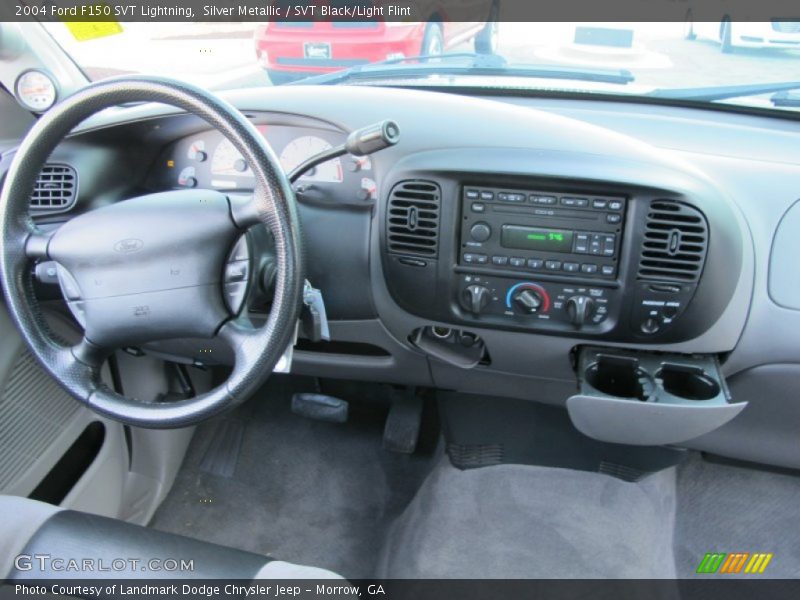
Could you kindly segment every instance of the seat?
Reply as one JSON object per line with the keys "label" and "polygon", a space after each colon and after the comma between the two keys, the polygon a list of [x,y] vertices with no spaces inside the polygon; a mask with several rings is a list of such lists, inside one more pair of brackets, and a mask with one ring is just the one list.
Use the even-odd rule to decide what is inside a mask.
{"label": "seat", "polygon": [[339,575],[324,569],[278,561],[261,555],[201,541],[91,514],[69,510],[21,497],[0,494],[0,574],[10,579],[43,579],[134,578],[161,579],[195,578],[208,579],[343,579]]}

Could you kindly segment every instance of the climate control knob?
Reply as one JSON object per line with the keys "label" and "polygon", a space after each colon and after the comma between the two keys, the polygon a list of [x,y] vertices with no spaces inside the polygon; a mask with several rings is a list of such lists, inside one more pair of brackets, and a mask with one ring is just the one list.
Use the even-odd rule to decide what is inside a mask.
{"label": "climate control knob", "polygon": [[484,286],[473,284],[464,289],[461,296],[461,303],[462,307],[469,311],[474,316],[478,316],[488,304],[491,298],[490,290]]}
{"label": "climate control knob", "polygon": [[538,313],[544,303],[544,299],[542,293],[534,289],[526,288],[518,291],[514,294],[513,299],[514,304],[517,309],[526,314],[533,314]]}
{"label": "climate control knob", "polygon": [[588,296],[578,295],[569,298],[566,303],[566,310],[570,320],[575,327],[580,328],[594,315],[595,309],[595,303],[593,299]]}

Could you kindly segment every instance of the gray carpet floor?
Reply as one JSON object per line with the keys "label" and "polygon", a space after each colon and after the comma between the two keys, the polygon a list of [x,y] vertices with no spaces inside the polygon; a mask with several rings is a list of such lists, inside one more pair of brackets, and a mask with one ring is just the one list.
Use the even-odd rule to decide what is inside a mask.
{"label": "gray carpet floor", "polygon": [[695,455],[688,462],[635,483],[624,482],[604,474],[544,467],[504,465],[464,471],[455,470],[444,457],[409,457],[386,452],[381,447],[381,420],[353,419],[347,424],[318,423],[291,414],[289,380],[273,379],[275,383],[229,418],[244,424],[241,449],[234,473],[228,477],[213,475],[200,467],[220,420],[199,428],[174,487],[150,524],[155,528],[273,556],[285,560],[331,569],[349,578],[380,577],[549,578],[657,578],[692,577],[705,552],[771,552],[775,554],[765,576],[800,578],[800,477],[710,463]]}
{"label": "gray carpet floor", "polygon": [[429,459],[392,453],[382,450],[382,421],[354,419],[344,425],[301,419],[290,412],[291,379],[273,377],[264,392],[229,417],[245,423],[240,454],[232,477],[220,477],[201,470],[201,462],[220,422],[216,420],[198,429],[173,488],[150,523],[154,528],[228,546],[265,554],[282,560],[327,568],[350,578],[368,577],[372,574],[389,526],[411,500],[430,468]]}
{"label": "gray carpet floor", "polygon": [[454,469],[445,460],[438,466],[393,529],[380,564],[380,575],[388,577],[461,578],[671,578],[675,576],[672,548],[675,509],[674,470],[664,471],[640,483],[628,483],[603,474],[555,468],[509,465],[462,471]]}

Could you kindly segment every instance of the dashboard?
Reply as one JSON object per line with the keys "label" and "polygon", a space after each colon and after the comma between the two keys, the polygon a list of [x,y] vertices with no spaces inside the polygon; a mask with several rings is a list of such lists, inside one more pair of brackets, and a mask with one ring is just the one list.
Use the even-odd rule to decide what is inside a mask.
{"label": "dashboard", "polygon": [[[269,90],[239,90],[223,95],[253,120],[287,171],[318,151],[342,143],[349,131],[390,117],[401,126],[400,143],[363,161],[348,156],[323,164],[295,184],[305,238],[308,280],[323,293],[330,322],[331,342],[299,341],[292,372],[322,377],[341,377],[527,399],[562,405],[576,388],[574,352],[583,345],[720,357],[735,396],[761,390],[784,400],[764,405],[771,418],[748,406],[757,424],[769,422],[772,433],[797,415],[786,395],[799,373],[800,287],[793,284],[794,236],[782,234],[800,195],[800,124],[789,120],[691,108],[580,100],[472,97],[412,90],[333,86],[320,92],[301,85]],[[228,143],[199,119],[162,106],[143,105],[93,117],[55,152],[52,160],[74,166],[80,181],[79,199],[71,212],[38,217],[47,226],[57,226],[72,214],[146,192],[197,187],[245,194],[254,185],[248,168]],[[480,341],[487,352],[466,367],[427,352],[420,331],[458,331]],[[175,360],[200,361],[190,340],[157,348]],[[739,447],[735,428],[698,447]],[[771,437],[773,444],[793,447],[796,431]],[[257,240],[256,257],[270,255],[268,240]],[[269,308],[249,306],[255,320]],[[754,459],[760,449],[741,449]]]}

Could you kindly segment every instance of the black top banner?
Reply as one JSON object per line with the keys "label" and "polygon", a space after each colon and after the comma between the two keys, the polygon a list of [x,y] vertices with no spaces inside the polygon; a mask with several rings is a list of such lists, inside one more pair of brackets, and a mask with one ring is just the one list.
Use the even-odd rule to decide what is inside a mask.
{"label": "black top banner", "polygon": [[448,21],[457,22],[483,22],[491,17],[499,21],[551,22],[556,21],[631,22],[702,21],[800,21],[800,2],[795,0],[483,0],[3,0],[0,4],[0,21],[95,22],[121,21],[126,22],[253,22],[276,21],[298,22],[319,21],[350,22]]}

